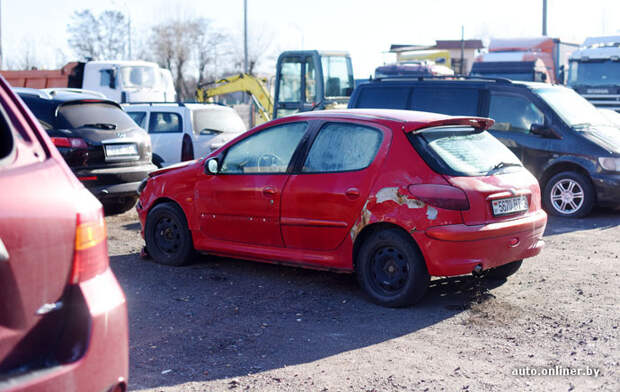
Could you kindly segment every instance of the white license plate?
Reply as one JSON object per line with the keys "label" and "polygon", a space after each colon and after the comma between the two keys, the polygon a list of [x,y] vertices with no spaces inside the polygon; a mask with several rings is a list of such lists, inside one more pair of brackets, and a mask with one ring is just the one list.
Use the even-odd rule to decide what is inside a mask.
{"label": "white license plate", "polygon": [[136,144],[110,144],[105,146],[105,152],[107,157],[116,157],[133,156],[138,155],[138,152]]}
{"label": "white license plate", "polygon": [[520,196],[502,199],[494,200],[491,202],[494,216],[498,216],[527,211],[529,208],[528,200],[525,195]]}

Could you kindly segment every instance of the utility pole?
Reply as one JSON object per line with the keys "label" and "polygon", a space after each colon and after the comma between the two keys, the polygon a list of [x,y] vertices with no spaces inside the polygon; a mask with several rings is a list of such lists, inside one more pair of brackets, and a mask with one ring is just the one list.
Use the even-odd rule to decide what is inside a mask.
{"label": "utility pole", "polygon": [[128,16],[128,60],[132,60],[132,55],[131,28],[131,16],[128,8],[127,12],[128,12],[127,18]]}
{"label": "utility pole", "polygon": [[464,48],[465,44],[464,39],[464,25],[462,25],[461,44],[460,63],[460,69],[459,74],[462,75],[463,75],[464,71]]}
{"label": "utility pole", "polygon": [[0,68],[2,68],[3,62],[2,41],[2,19],[1,4],[1,0],[0,1]]}
{"label": "utility pole", "polygon": [[547,0],[543,0],[542,23],[542,34],[543,36],[547,36]]}
{"label": "utility pole", "polygon": [[247,38],[247,0],[244,0],[244,73],[248,73],[248,57]]}

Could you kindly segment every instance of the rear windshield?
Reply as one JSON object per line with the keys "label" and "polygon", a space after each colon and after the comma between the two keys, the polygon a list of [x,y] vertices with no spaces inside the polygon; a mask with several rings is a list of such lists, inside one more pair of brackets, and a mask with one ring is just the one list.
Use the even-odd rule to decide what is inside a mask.
{"label": "rear windshield", "polygon": [[103,103],[80,103],[78,104],[65,104],[60,106],[56,123],[54,127],[58,129],[65,128],[70,129],[93,125],[100,128],[105,128],[105,124],[115,125],[114,129],[125,129],[137,126],[132,119],[121,109],[113,104]]}
{"label": "rear windshield", "polygon": [[521,165],[519,159],[506,147],[498,140],[486,131],[481,131],[473,128],[456,126],[457,127],[442,127],[432,128],[413,134],[409,134],[409,139],[422,157],[432,169],[441,174],[457,176],[475,176],[488,175],[505,170],[513,170]]}
{"label": "rear windshield", "polygon": [[238,114],[232,110],[207,110],[197,110],[192,112],[194,133],[200,133],[204,131],[231,132],[237,133],[246,131],[246,126]]}

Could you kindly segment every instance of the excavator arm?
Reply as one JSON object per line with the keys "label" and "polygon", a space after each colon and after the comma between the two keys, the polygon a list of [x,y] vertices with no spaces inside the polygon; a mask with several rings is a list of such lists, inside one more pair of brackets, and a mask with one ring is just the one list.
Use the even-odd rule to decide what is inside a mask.
{"label": "excavator arm", "polygon": [[242,73],[234,76],[232,76],[210,83],[198,87],[196,91],[196,97],[198,102],[207,102],[208,99],[217,96],[242,91],[250,94],[259,111],[259,114],[264,121],[269,121],[273,112],[273,100],[262,80],[252,75]]}

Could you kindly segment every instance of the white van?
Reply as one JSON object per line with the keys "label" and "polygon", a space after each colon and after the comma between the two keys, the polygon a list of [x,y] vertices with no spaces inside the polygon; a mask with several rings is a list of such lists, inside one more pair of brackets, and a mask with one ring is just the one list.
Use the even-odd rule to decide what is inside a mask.
{"label": "white van", "polygon": [[153,163],[159,167],[165,167],[178,162],[204,157],[213,151],[248,130],[240,117],[232,108],[216,104],[152,103],[145,104],[130,104],[124,105],[125,110],[134,121],[149,133],[153,150]]}

